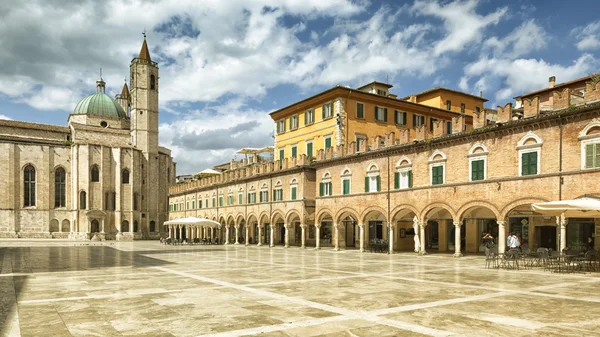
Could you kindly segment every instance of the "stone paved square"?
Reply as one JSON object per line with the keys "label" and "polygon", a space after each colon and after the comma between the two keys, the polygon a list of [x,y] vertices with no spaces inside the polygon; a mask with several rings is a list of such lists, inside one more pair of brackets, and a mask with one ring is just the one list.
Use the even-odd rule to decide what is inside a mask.
{"label": "stone paved square", "polygon": [[223,246],[165,246],[155,242],[110,242],[24,241],[5,241],[0,244],[0,326],[1,336],[429,336],[597,336],[600,323],[600,297],[597,293],[600,278],[598,274],[556,274],[537,269],[516,271],[484,269],[484,256],[468,256],[457,258],[444,254],[419,256],[410,253],[386,254],[360,253],[355,250],[341,251],[235,245]]}

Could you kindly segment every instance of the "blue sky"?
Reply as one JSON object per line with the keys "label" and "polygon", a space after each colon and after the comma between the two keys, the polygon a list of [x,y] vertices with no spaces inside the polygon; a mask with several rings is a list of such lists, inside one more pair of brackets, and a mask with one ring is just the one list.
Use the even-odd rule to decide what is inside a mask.
{"label": "blue sky", "polygon": [[27,1],[5,0],[0,6],[0,118],[65,125],[69,114],[80,99],[92,92],[101,67],[111,96],[119,92],[128,73],[129,62],[139,51],[142,40],[141,32],[146,29],[152,57],[160,65],[160,143],[172,149],[178,165],[178,174],[192,173],[232,159],[236,150],[244,146],[262,146],[272,144],[273,123],[267,114],[337,84],[357,87],[372,80],[388,81],[395,86],[391,91],[401,97],[439,85],[476,94],[482,90],[490,108],[510,102],[514,96],[547,86],[548,76],[556,76],[559,83],[598,72],[600,43],[599,2],[582,0],[576,6],[566,1],[417,0],[413,1],[305,0],[226,1],[222,0],[160,0],[138,3],[122,0],[110,0],[105,2],[66,0]]}

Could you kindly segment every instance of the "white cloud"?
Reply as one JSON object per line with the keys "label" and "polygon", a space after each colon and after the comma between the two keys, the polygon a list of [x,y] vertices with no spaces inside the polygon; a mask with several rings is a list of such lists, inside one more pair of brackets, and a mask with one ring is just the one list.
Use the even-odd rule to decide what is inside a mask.
{"label": "white cloud", "polygon": [[467,92],[469,89],[469,83],[468,85],[469,78],[465,76],[462,76],[459,81],[459,88],[463,91]]}
{"label": "white cloud", "polygon": [[484,29],[489,26],[497,24],[507,11],[507,7],[499,8],[494,12],[484,16],[477,13],[476,8],[479,3],[478,0],[455,1],[450,3],[445,4],[440,1],[429,1],[417,0],[412,7],[412,10],[419,15],[427,15],[437,17],[443,20],[446,33],[445,37],[441,40],[436,42],[434,50],[437,55],[447,52],[458,52],[463,50],[472,44],[478,42],[482,39]]}
{"label": "white cloud", "polygon": [[591,54],[584,54],[568,66],[556,64],[551,64],[541,59],[518,59],[514,60],[498,58],[482,58],[477,61],[467,65],[465,71],[465,76],[485,76],[489,78],[494,76],[503,83],[501,88],[496,92],[495,99],[500,103],[504,103],[512,97],[538,89],[546,87],[550,76],[556,76],[559,82],[567,81],[584,76],[592,72],[599,62]]}
{"label": "white cloud", "polygon": [[0,120],[12,120],[11,118],[5,115],[0,114]]}
{"label": "white cloud", "polygon": [[576,46],[580,51],[594,50],[600,48],[600,21],[595,21],[583,27],[578,27],[572,30],[571,34],[577,38]]}
{"label": "white cloud", "polygon": [[506,58],[513,58],[529,54],[531,52],[541,50],[547,46],[547,41],[549,37],[543,28],[538,25],[534,20],[529,20],[520,25],[504,38],[492,37],[484,42],[484,51],[488,50],[494,55],[501,55]]}

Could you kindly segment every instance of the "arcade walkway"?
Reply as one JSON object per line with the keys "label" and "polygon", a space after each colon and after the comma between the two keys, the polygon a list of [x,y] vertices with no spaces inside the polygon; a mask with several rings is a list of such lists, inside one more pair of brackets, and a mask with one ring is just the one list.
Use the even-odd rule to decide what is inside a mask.
{"label": "arcade walkway", "polygon": [[238,245],[200,246],[164,246],[156,242],[88,242],[26,241],[0,241],[0,336],[199,336],[451,336],[596,336],[600,320],[600,296],[596,293],[600,283],[599,275],[559,275],[537,270],[517,271],[485,270],[483,257],[467,256],[459,259],[440,254],[421,256],[404,252],[392,255],[366,253],[350,250],[335,252],[329,249],[274,248]]}

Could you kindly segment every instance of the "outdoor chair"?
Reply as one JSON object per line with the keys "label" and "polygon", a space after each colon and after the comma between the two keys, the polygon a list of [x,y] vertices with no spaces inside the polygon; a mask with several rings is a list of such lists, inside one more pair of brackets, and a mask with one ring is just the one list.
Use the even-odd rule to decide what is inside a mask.
{"label": "outdoor chair", "polygon": [[485,247],[485,254],[486,258],[485,263],[485,267],[486,269],[493,268],[498,268],[498,255],[490,248],[492,247]]}

